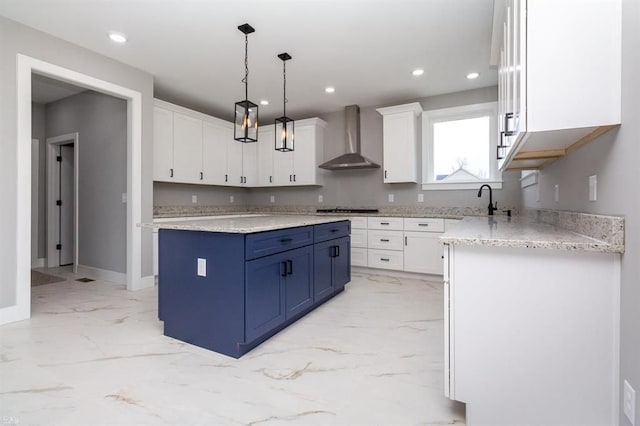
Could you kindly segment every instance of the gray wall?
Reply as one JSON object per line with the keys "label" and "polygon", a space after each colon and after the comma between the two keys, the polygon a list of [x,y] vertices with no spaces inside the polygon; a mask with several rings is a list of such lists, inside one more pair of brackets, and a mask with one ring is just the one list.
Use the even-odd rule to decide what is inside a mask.
{"label": "gray wall", "polygon": [[46,154],[45,105],[36,103],[32,103],[32,139],[39,139],[39,164],[32,164],[32,167],[39,167],[38,198],[38,225],[37,230],[31,230],[38,233],[38,245],[37,254],[38,258],[44,258],[46,255]]}
{"label": "gray wall", "polygon": [[[485,207],[488,201],[484,198],[480,199],[476,196],[477,190],[453,191],[421,191],[419,184],[383,184],[383,169],[374,170],[356,170],[333,172],[324,172],[324,184],[320,187],[232,189],[211,186],[204,190],[211,193],[209,198],[199,198],[198,204],[207,204],[207,199],[213,199],[213,205],[229,205],[228,194],[237,194],[236,199],[246,199],[247,204],[258,205],[271,205],[270,196],[275,196],[275,205],[318,205],[318,195],[323,195],[323,206],[385,206],[389,205],[402,206],[435,206]],[[379,106],[362,108],[361,116],[362,154],[382,165],[382,116],[375,110]],[[490,87],[480,89],[426,98],[419,100],[425,110],[435,109],[493,101],[497,100],[497,87]],[[328,123],[325,133],[324,160],[328,160],[345,152],[344,111],[338,111],[320,117]],[[156,183],[154,187],[154,204],[158,206],[191,204],[192,186],[173,184],[169,186]],[[504,173],[504,189],[496,191],[495,198],[500,206],[516,207],[520,205],[520,185],[518,173]],[[418,203],[417,197],[418,193],[424,193],[424,203]],[[388,203],[388,196],[394,193],[395,203]],[[247,191],[248,197],[241,197]],[[407,104],[416,100],[406,100]],[[420,167],[421,154],[418,162]]]}
{"label": "gray wall", "polygon": [[[154,182],[154,206],[236,206],[241,207],[249,204],[249,194],[248,190],[244,188],[222,187],[218,187],[203,185]],[[193,194],[197,196],[197,202],[193,204],[192,199]],[[230,195],[234,195],[234,203],[230,202]]]}
{"label": "gray wall", "polygon": [[46,105],[46,132],[47,138],[78,132],[78,144],[75,148],[75,154],[79,160],[78,192],[79,200],[78,231],[79,265],[87,266],[115,272],[126,273],[126,204],[122,203],[122,194],[127,192],[127,104],[125,100],[92,91],[87,91]]}
{"label": "gray wall", "polygon": [[[3,273],[0,285],[0,308],[15,305],[17,256],[16,247],[17,210],[15,206],[17,197],[15,178],[17,171],[17,142],[16,55],[19,53],[123,86],[142,93],[142,136],[142,193],[141,200],[143,221],[150,221],[152,216],[152,193],[153,77],[146,73],[86,49],[17,23],[0,16],[0,87],[0,138],[3,154],[0,158],[0,197],[8,207],[0,209],[0,235],[7,243],[0,246],[0,269]],[[146,231],[143,235],[142,266],[143,276],[152,274],[151,249],[151,233]]]}
{"label": "gray wall", "polygon": [[[625,215],[625,251],[622,257],[621,290],[621,399],[622,404],[622,380],[627,379],[636,391],[636,395],[640,395],[640,264],[640,170],[638,163],[640,158],[640,57],[640,2],[636,0],[625,0],[623,4],[622,61],[622,125],[618,130],[611,131],[541,171],[539,185],[526,188],[523,192],[523,204],[528,207],[570,210],[606,214]],[[596,174],[598,181],[598,201],[588,202],[588,176]],[[640,398],[636,398],[636,425],[640,425]],[[558,183],[560,187],[560,202],[554,202],[554,187]],[[620,408],[620,425],[630,425]],[[536,192],[540,190],[540,202],[536,201]]]}

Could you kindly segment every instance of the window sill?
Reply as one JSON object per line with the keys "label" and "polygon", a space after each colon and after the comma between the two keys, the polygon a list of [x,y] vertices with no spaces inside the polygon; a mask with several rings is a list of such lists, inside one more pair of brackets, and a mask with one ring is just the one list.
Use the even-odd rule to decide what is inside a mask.
{"label": "window sill", "polygon": [[484,181],[462,182],[432,182],[422,183],[422,190],[464,190],[479,189],[481,185],[486,184],[491,185],[492,189],[502,189],[503,180],[482,180]]}

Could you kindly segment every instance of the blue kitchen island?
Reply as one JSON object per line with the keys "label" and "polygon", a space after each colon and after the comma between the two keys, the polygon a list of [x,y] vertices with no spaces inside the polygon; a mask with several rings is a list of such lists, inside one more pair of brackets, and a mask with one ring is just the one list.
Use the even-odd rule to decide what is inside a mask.
{"label": "blue kitchen island", "polygon": [[164,335],[233,357],[238,358],[284,328],[342,291],[350,279],[350,222],[344,218],[334,217],[283,215],[255,215],[148,224],[142,226],[159,227],[159,317],[164,323]]}

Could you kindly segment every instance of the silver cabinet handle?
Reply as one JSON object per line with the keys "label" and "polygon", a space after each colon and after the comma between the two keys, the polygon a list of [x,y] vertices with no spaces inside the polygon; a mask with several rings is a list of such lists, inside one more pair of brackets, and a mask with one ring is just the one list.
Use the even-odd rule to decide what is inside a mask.
{"label": "silver cabinet handle", "polygon": [[391,240],[387,239],[380,239],[381,242],[388,242]]}
{"label": "silver cabinet handle", "polygon": [[422,226],[427,227],[430,225],[427,223],[419,223],[418,226]]}
{"label": "silver cabinet handle", "polygon": [[389,262],[389,259],[387,258],[380,258],[381,261]]}

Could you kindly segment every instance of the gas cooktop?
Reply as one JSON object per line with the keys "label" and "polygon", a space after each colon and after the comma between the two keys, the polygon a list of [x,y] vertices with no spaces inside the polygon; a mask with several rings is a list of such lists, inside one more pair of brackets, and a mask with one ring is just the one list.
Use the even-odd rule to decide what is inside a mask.
{"label": "gas cooktop", "polygon": [[317,209],[317,213],[357,213],[362,214],[367,213],[372,214],[377,213],[380,211],[377,209],[361,209],[341,208],[335,208],[331,209]]}

